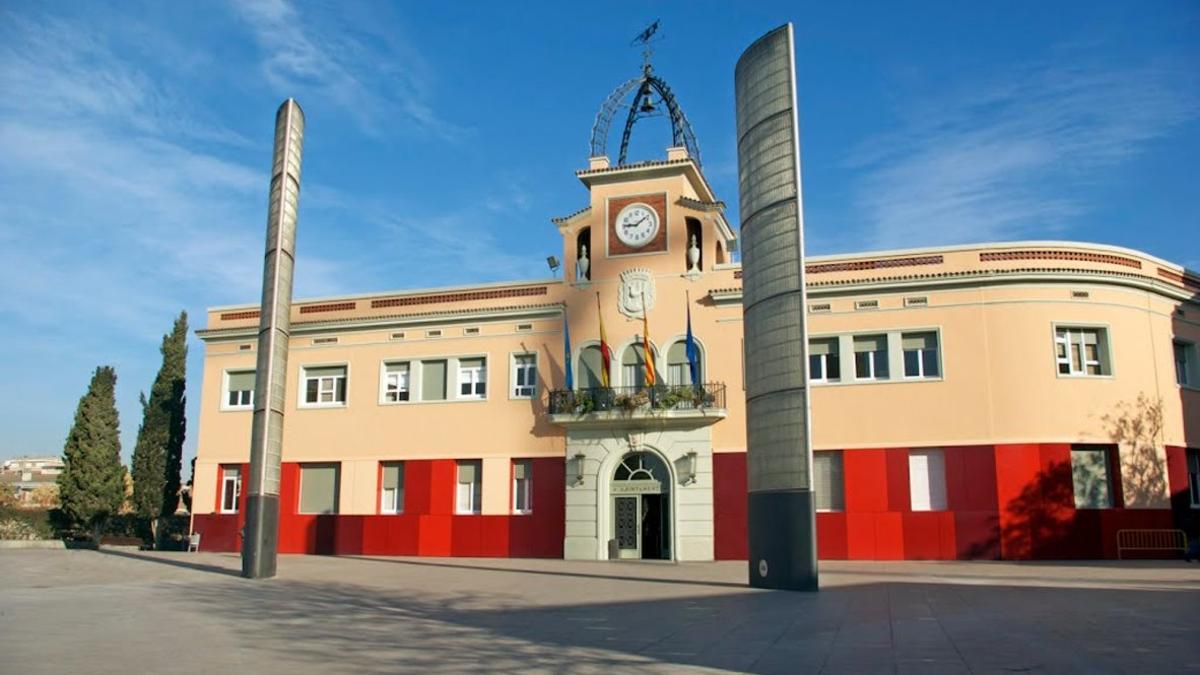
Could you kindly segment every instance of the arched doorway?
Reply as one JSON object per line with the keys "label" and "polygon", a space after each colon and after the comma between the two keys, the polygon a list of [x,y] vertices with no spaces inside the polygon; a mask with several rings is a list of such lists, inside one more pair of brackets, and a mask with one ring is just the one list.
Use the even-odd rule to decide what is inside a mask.
{"label": "arched doorway", "polygon": [[639,451],[625,455],[615,469],[611,484],[612,531],[611,536],[616,546],[616,557],[623,559],[672,559],[670,524],[671,520],[670,497],[671,475],[667,464],[653,452]]}

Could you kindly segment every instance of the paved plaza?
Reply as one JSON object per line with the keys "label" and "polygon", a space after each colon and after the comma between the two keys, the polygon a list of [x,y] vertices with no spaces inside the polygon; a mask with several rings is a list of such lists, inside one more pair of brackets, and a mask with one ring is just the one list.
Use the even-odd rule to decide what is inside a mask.
{"label": "paved plaza", "polygon": [[235,555],[34,550],[0,551],[0,673],[216,673],[513,672],[996,673],[1019,672],[1200,672],[1200,565],[1169,562],[985,563],[823,562],[822,593],[810,594],[750,590],[744,586],[745,563],[594,563],[553,560],[457,559],[284,556],[276,580],[253,582],[238,578],[239,560]]}

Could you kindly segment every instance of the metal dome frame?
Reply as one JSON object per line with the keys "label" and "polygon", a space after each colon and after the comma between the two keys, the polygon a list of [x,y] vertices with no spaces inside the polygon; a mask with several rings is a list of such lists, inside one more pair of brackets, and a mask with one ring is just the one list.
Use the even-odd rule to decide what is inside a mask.
{"label": "metal dome frame", "polygon": [[627,96],[636,89],[636,93],[629,104],[616,166],[626,165],[629,144],[633,126],[641,115],[637,104],[654,90],[666,105],[671,125],[673,146],[686,148],[691,158],[699,165],[701,161],[699,145],[688,121],[671,90],[664,80],[653,73],[648,62],[641,76],[633,78],[621,84],[605,99],[597,115],[592,129],[590,149],[592,157],[607,156],[607,140],[613,118],[622,107]]}

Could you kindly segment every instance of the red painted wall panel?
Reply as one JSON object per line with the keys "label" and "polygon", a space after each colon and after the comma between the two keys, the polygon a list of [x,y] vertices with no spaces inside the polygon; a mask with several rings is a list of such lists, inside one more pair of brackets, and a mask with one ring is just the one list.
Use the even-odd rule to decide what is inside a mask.
{"label": "red painted wall panel", "polygon": [[[1075,509],[1070,467],[1070,445],[1063,444],[945,447],[948,511],[912,513],[909,506],[907,449],[846,450],[843,454],[846,512],[817,514],[818,553],[822,559],[872,559],[1115,558],[1116,533],[1121,529],[1171,527],[1170,510]],[[299,515],[299,464],[284,463],[281,475],[280,551],[284,553],[455,556],[562,557],[565,463],[562,458],[533,459],[533,513],[527,515],[453,516],[457,464],[451,460],[417,460],[406,462],[404,515]],[[715,552],[718,559],[746,559],[746,465],[743,453],[720,453],[714,456]],[[244,512],[244,496],[239,514],[196,514],[193,528],[202,534],[203,551],[236,551]],[[1168,448],[1168,476],[1173,496],[1186,496],[1186,456],[1183,448]]]}
{"label": "red painted wall panel", "polygon": [[888,500],[887,461],[886,450],[847,450],[843,451],[844,493],[845,508],[847,513],[869,513],[884,512],[888,510]]}
{"label": "red painted wall panel", "polygon": [[747,469],[745,453],[715,453],[713,457],[714,487],[714,553],[717,560],[745,560],[748,555]]}
{"label": "red painted wall panel", "polygon": [[1040,447],[1035,444],[995,445],[996,482],[999,511],[1000,549],[1004,559],[1027,559],[1033,554],[1031,513],[1041,501],[1041,493],[1034,483],[1041,466]]}
{"label": "red painted wall panel", "polygon": [[846,514],[837,512],[821,512],[816,514],[818,550],[819,559],[842,560],[848,559],[847,528]]}
{"label": "red painted wall panel", "polygon": [[904,448],[886,450],[887,492],[887,510],[891,512],[903,513],[911,511],[911,492],[909,488],[909,469],[908,460],[909,450]]}

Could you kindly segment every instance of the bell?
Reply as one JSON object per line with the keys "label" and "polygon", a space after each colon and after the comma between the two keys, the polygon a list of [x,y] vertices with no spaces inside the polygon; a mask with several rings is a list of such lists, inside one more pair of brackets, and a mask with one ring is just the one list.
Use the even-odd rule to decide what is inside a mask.
{"label": "bell", "polygon": [[650,94],[647,93],[644,97],[643,101],[640,107],[640,112],[645,113],[649,113],[654,112],[655,109]]}

